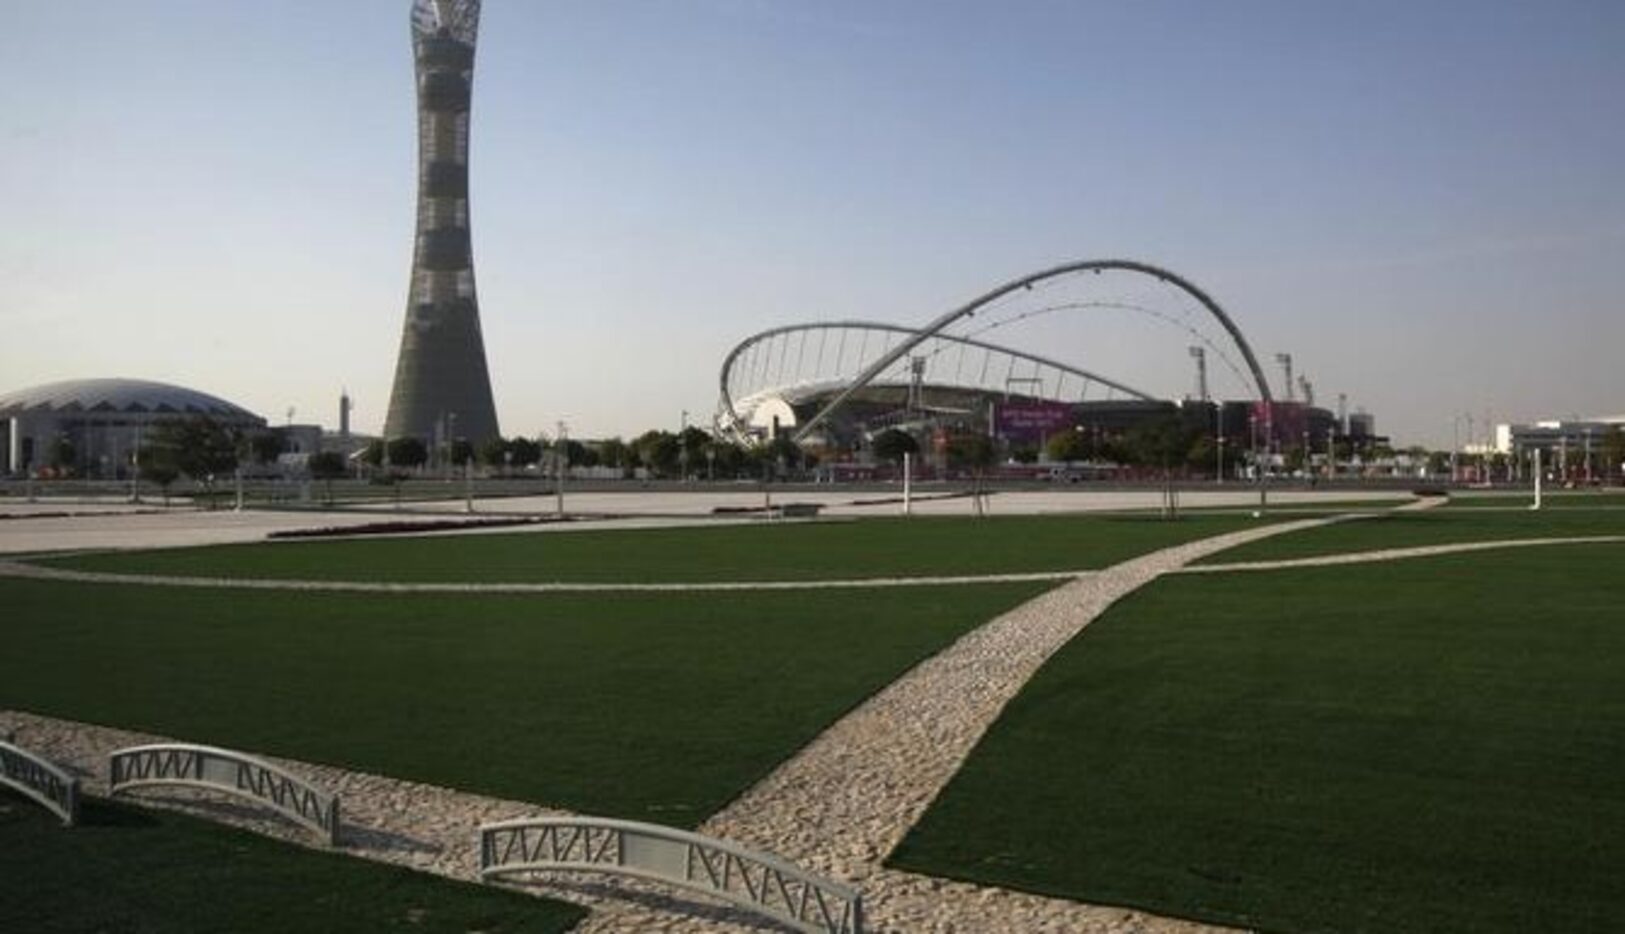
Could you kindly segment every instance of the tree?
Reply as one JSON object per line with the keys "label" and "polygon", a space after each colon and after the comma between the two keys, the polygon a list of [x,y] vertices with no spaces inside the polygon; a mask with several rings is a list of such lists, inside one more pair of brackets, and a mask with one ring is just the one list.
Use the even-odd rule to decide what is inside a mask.
{"label": "tree", "polygon": [[979,432],[961,432],[950,436],[947,441],[946,454],[950,468],[970,471],[973,479],[972,496],[976,515],[981,516],[986,513],[982,490],[983,477],[987,469],[997,463],[998,453],[992,439]]}
{"label": "tree", "polygon": [[509,448],[512,452],[512,463],[519,466],[524,467],[536,464],[540,461],[542,454],[542,447],[540,443],[533,439],[521,436],[517,436],[509,441]]}
{"label": "tree", "polygon": [[1090,459],[1089,444],[1085,433],[1080,429],[1059,432],[1050,436],[1045,443],[1045,453],[1049,460],[1061,462],[1086,461]]}
{"label": "tree", "polygon": [[482,443],[479,448],[478,459],[482,464],[492,467],[506,467],[512,462],[513,443],[500,437],[493,437]]}
{"label": "tree", "polygon": [[256,432],[248,438],[249,455],[255,464],[267,464],[276,461],[279,456],[287,450],[288,442],[286,431],[282,429],[271,429],[266,431]]}
{"label": "tree", "polygon": [[872,452],[877,459],[900,464],[905,454],[917,454],[919,450],[918,441],[910,434],[897,428],[889,428],[874,436],[871,445]]}
{"label": "tree", "polygon": [[1602,440],[1601,449],[1604,462],[1604,476],[1619,477],[1625,470],[1625,426],[1616,425],[1609,430]]}
{"label": "tree", "polygon": [[565,450],[565,463],[567,467],[574,466],[593,466],[598,462],[595,452],[578,440],[572,439],[567,439],[564,444]]}
{"label": "tree", "polygon": [[708,469],[724,477],[736,477],[740,475],[749,461],[749,453],[738,444],[720,440],[713,440],[707,447]]}
{"label": "tree", "polygon": [[474,458],[475,450],[471,442],[463,438],[458,438],[446,446],[446,452],[451,465],[460,467],[466,464]]}
{"label": "tree", "polygon": [[619,436],[599,441],[596,446],[600,462],[605,466],[624,470],[629,467],[631,454],[626,443]]}
{"label": "tree", "polygon": [[307,466],[313,479],[325,481],[326,499],[329,505],[333,504],[332,480],[344,477],[349,470],[345,457],[337,451],[321,451],[310,456]]}
{"label": "tree", "polygon": [[404,437],[388,441],[387,449],[391,465],[400,467],[411,468],[420,467],[428,461],[428,448],[422,440],[414,437]]}
{"label": "tree", "polygon": [[992,441],[985,435],[978,432],[961,432],[949,437],[947,444],[947,456],[950,467],[969,471],[978,479],[986,470],[997,462],[997,450]]}
{"label": "tree", "polygon": [[696,426],[687,426],[677,437],[679,465],[679,470],[692,474],[704,460],[704,452],[712,440],[710,434]]}
{"label": "tree", "polygon": [[671,433],[658,430],[650,430],[639,436],[631,442],[631,448],[640,464],[659,476],[666,476],[676,472],[679,463],[678,444],[677,437]]}
{"label": "tree", "polygon": [[1146,420],[1134,426],[1124,436],[1123,445],[1131,462],[1141,466],[1162,468],[1166,474],[1176,464],[1184,464],[1199,433],[1175,414],[1166,417]]}
{"label": "tree", "polygon": [[205,416],[187,418],[162,422],[152,431],[154,447],[167,447],[173,451],[175,466],[184,474],[196,480],[210,480],[214,475],[232,471],[238,463],[238,440],[233,431]]}

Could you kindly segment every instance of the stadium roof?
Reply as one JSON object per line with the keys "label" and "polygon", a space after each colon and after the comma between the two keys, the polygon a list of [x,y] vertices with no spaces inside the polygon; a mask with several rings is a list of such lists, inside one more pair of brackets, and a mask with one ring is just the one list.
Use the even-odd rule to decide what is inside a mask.
{"label": "stadium roof", "polygon": [[150,413],[154,414],[203,415],[221,419],[263,421],[261,417],[241,407],[214,396],[181,386],[145,380],[106,378],[54,382],[0,395],[0,416],[16,416],[28,414],[79,413]]}

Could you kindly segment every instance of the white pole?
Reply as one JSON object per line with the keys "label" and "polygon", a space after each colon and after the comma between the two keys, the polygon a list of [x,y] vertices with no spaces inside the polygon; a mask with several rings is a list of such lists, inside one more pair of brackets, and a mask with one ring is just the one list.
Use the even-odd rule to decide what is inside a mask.
{"label": "white pole", "polygon": [[235,470],[235,480],[236,492],[235,511],[242,512],[244,505],[244,486],[241,466]]}
{"label": "white pole", "polygon": [[139,487],[140,477],[139,457],[142,443],[142,430],[138,424],[135,433],[135,446],[132,452],[131,461],[132,472],[131,477],[131,501],[135,503],[141,503]]}
{"label": "white pole", "polygon": [[1538,510],[1542,509],[1542,486],[1543,482],[1542,453],[1541,448],[1534,448],[1534,500],[1529,509]]}
{"label": "white pole", "polygon": [[911,477],[912,457],[910,452],[905,451],[903,455],[903,514],[907,516],[911,515]]}
{"label": "white pole", "polygon": [[556,514],[561,518],[565,515],[564,501],[565,459],[568,450],[565,424],[562,420],[557,423],[558,429],[556,441],[555,461],[556,475]]}

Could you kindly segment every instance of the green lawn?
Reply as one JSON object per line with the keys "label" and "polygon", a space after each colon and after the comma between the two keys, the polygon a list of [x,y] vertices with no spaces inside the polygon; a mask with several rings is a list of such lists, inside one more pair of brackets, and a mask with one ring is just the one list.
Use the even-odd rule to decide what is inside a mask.
{"label": "green lawn", "polygon": [[1619,610],[1625,603],[1625,546],[1597,545],[1445,557],[1354,567],[1165,578],[1127,598],[1060,652],[1013,702],[892,859],[908,869],[1270,931],[1558,932],[1619,930],[1625,902],[1625,630]]}
{"label": "green lawn", "polygon": [[1440,508],[1426,511],[1386,513],[1373,517],[1335,523],[1268,538],[1215,554],[1197,563],[1210,564],[1285,559],[1381,549],[1490,540],[1609,535],[1625,535],[1625,510],[1589,510],[1570,509],[1535,512]]}
{"label": "green lawn", "polygon": [[1100,568],[1152,550],[1257,524],[1245,516],[1201,516],[1170,523],[1149,517],[1036,516],[1026,517],[882,519],[662,529],[517,533],[338,541],[307,541],[76,556],[54,560],[53,564],[90,570],[182,575],[447,582],[589,581],[593,582],[812,579],[906,575],[943,575]]}
{"label": "green lawn", "polygon": [[585,914],[578,907],[299,847],[173,813],[148,811],[94,799],[84,801],[81,826],[63,828],[56,818],[20,797],[0,790],[0,930],[38,934],[182,934],[229,931],[244,934],[299,931],[393,932],[517,934],[566,931]]}
{"label": "green lawn", "polygon": [[0,706],[358,769],[589,812],[693,826],[756,781],[849,709],[963,633],[1045,589],[1034,584],[765,593],[630,595],[366,595],[71,584],[0,579]]}

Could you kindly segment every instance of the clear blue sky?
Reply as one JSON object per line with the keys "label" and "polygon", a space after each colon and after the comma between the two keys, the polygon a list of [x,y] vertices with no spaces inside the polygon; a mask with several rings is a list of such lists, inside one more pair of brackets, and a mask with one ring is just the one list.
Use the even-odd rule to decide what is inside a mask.
{"label": "clear blue sky", "polygon": [[[742,336],[777,323],[843,316],[918,324],[1003,280],[1066,259],[1124,255],[1167,266],[1203,285],[1229,308],[1262,356],[1290,350],[1327,400],[1344,391],[1401,442],[1449,442],[1453,420],[1625,413],[1625,2],[1189,2],[658,0],[486,0],[475,86],[472,211],[483,323],[504,432],[533,433],[566,418],[577,436],[629,433],[711,413],[720,358]],[[362,429],[381,424],[395,363],[410,259],[416,157],[407,0],[64,0],[11,3],[0,39],[0,392],[58,378],[123,374],[195,385],[279,419],[334,421],[339,388],[350,387]]]}

